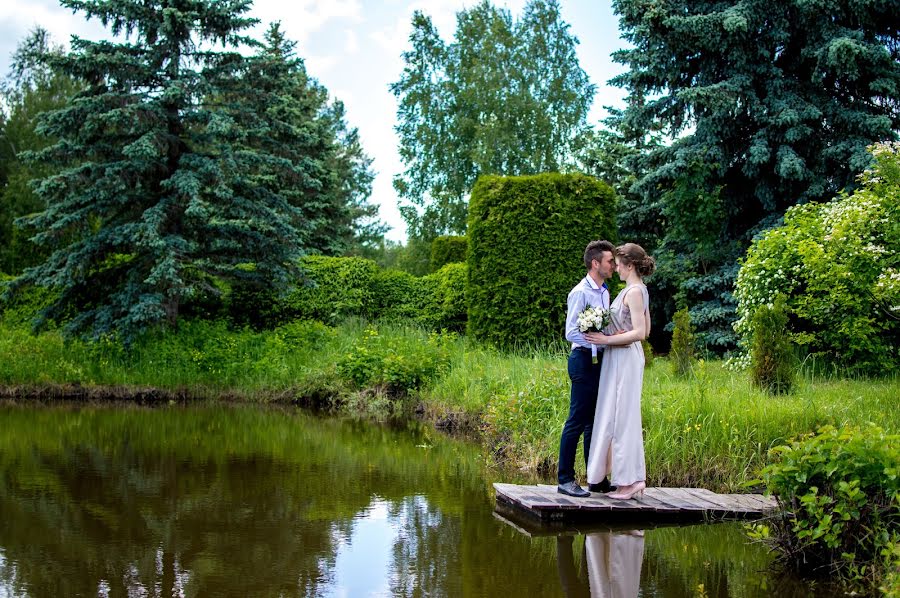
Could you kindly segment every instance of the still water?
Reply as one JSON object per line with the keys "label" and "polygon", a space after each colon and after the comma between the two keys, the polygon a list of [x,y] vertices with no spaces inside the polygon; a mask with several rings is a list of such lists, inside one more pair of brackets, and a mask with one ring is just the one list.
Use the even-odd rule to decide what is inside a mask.
{"label": "still water", "polygon": [[595,529],[529,533],[493,514],[491,483],[498,474],[487,468],[478,448],[423,427],[394,428],[344,420],[318,418],[293,410],[225,406],[175,406],[155,409],[115,406],[40,406],[0,404],[0,597],[127,596],[665,596],[809,596],[822,594],[768,572],[770,558],[764,548],[746,543],[738,524],[632,529]]}

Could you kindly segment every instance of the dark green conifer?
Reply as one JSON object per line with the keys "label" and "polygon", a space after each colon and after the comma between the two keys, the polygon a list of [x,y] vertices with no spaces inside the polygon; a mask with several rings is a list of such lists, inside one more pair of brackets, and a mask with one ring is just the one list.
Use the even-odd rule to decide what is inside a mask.
{"label": "dark green conifer", "polygon": [[115,35],[125,34],[126,41],[90,41],[73,37],[71,53],[54,59],[52,66],[86,83],[87,88],[61,109],[44,115],[39,130],[59,142],[30,156],[36,162],[53,165],[59,172],[40,181],[35,190],[48,207],[29,221],[39,232],[33,239],[54,251],[45,262],[26,271],[12,286],[35,285],[55,288],[58,297],[35,322],[39,326],[50,318],[67,320],[66,331],[94,337],[115,331],[127,338],[151,325],[176,325],[181,304],[223,279],[249,279],[277,287],[285,284],[304,245],[304,235],[309,228],[299,209],[278,191],[283,181],[310,179],[306,167],[269,152],[262,141],[272,132],[245,96],[247,61],[235,49],[254,42],[241,33],[256,21],[246,17],[250,0],[61,0],[63,6],[100,20]]}
{"label": "dark green conifer", "polygon": [[377,206],[366,203],[374,176],[370,168],[371,160],[365,155],[359,142],[357,130],[346,124],[343,104],[339,101],[330,102],[328,91],[317,81],[309,76],[302,59],[295,54],[296,43],[285,38],[278,23],[273,23],[266,32],[264,45],[252,61],[245,78],[248,94],[256,109],[267,124],[269,134],[261,140],[261,149],[289,161],[303,172],[304,176],[283,182],[281,192],[290,203],[300,209],[309,225],[306,243],[310,249],[328,255],[340,255],[352,246],[359,236],[361,242],[374,241],[384,233],[384,227],[377,220]]}

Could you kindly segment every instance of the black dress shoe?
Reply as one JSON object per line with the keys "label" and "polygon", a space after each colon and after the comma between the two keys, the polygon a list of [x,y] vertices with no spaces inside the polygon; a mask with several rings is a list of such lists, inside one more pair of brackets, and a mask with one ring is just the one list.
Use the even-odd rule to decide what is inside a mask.
{"label": "black dress shoe", "polygon": [[562,484],[559,484],[557,489],[558,493],[566,494],[570,496],[583,498],[586,497],[590,497],[590,493],[579,486],[577,482],[573,481]]}
{"label": "black dress shoe", "polygon": [[589,484],[589,491],[594,492],[604,493],[613,492],[617,490],[617,486],[613,486],[610,482],[608,478],[604,478],[600,483],[593,484]]}

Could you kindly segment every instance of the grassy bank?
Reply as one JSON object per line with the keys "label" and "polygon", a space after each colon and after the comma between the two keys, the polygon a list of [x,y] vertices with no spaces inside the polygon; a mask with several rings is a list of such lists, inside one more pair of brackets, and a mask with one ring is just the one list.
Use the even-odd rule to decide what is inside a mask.
{"label": "grassy bank", "polygon": [[[227,398],[260,402],[281,401],[337,409],[377,417],[414,411],[437,426],[477,432],[486,449],[503,465],[539,471],[552,478],[561,426],[569,407],[565,351],[525,351],[514,356],[476,345],[455,335],[435,335],[401,324],[372,326],[353,320],[336,329],[310,322],[294,323],[269,332],[231,331],[222,323],[197,322],[184,324],[177,333],[145,338],[129,351],[114,343],[66,343],[53,332],[35,337],[19,326],[0,326],[0,385],[22,395],[53,388],[105,389],[156,388],[180,398]],[[643,413],[648,472],[651,484],[704,486],[715,490],[739,490],[744,482],[755,477],[770,447],[828,423],[838,426],[874,422],[889,431],[900,432],[900,380],[896,375],[880,380],[824,378],[805,375],[794,395],[773,398],[751,387],[747,374],[730,372],[718,362],[699,363],[689,379],[673,378],[667,361],[657,358],[646,368]]]}

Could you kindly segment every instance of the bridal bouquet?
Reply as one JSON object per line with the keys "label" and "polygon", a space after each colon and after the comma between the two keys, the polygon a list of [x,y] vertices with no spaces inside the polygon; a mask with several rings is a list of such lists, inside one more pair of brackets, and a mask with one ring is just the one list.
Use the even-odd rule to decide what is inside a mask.
{"label": "bridal bouquet", "polygon": [[[581,332],[599,332],[610,323],[610,318],[609,311],[600,307],[592,307],[589,305],[577,316],[577,324]],[[597,346],[592,343],[591,348],[592,363],[598,363],[597,352]]]}

